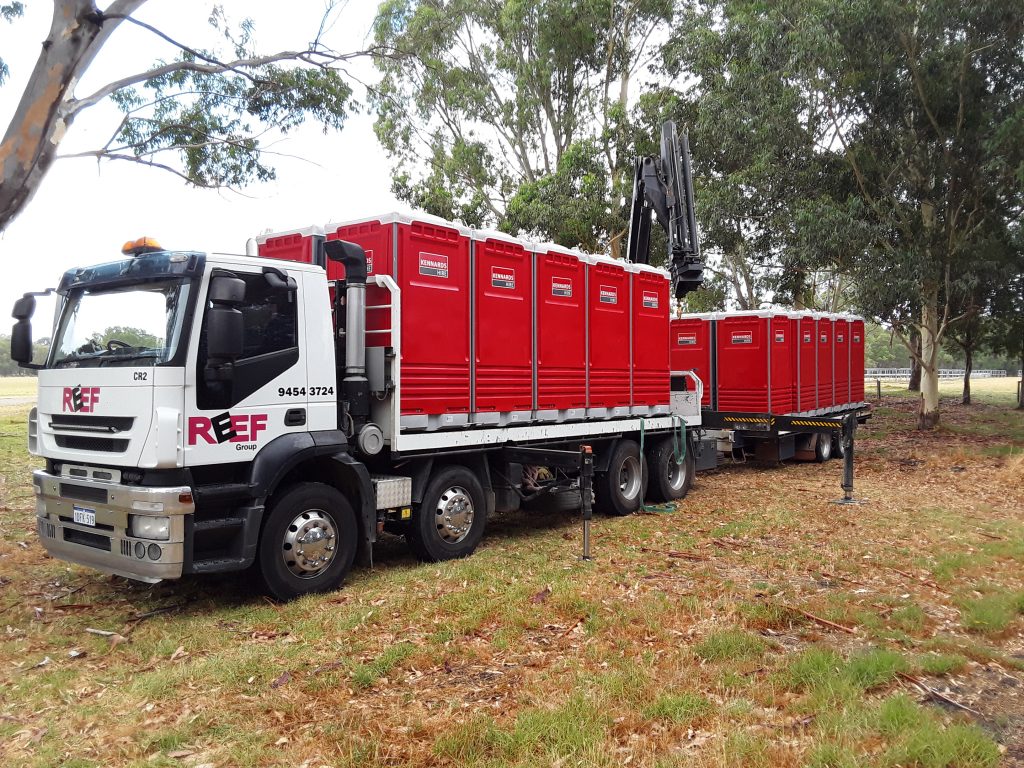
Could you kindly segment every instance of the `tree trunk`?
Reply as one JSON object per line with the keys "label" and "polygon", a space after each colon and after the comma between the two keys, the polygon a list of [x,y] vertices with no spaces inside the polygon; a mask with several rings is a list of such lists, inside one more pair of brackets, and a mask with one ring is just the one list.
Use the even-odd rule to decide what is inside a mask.
{"label": "tree trunk", "polygon": [[973,340],[969,335],[966,340],[968,342],[964,345],[965,359],[965,369],[963,383],[962,405],[971,405],[971,375],[973,368]]}
{"label": "tree trunk", "polygon": [[908,387],[908,391],[913,392],[921,392],[921,371],[920,358],[922,351],[920,332],[915,329],[911,334],[911,343],[916,351],[916,355],[911,355],[910,370],[910,377]]}
{"label": "tree trunk", "polygon": [[930,430],[938,426],[940,418],[938,382],[938,363],[940,339],[938,337],[938,294],[937,287],[929,290],[923,295],[920,333],[921,349],[921,396],[918,420],[918,430]]}
{"label": "tree trunk", "polygon": [[[73,86],[81,77],[120,20],[104,17],[91,0],[58,0],[54,5],[54,13],[49,33],[0,147],[0,232],[4,229],[32,198],[56,156],[59,145],[73,119],[65,111]],[[117,15],[130,13],[145,0],[116,0],[106,11]]]}

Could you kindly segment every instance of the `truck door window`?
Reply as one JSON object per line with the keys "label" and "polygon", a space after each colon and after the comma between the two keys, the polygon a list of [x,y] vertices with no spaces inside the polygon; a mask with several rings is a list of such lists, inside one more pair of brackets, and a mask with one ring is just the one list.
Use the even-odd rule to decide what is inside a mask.
{"label": "truck door window", "polygon": [[244,331],[243,352],[235,363],[233,375],[228,381],[207,382],[205,375],[207,352],[207,321],[205,315],[200,337],[197,365],[197,405],[203,409],[230,408],[280,375],[298,362],[297,292],[273,288],[262,274],[234,273],[246,283],[245,299],[238,309],[242,314]]}

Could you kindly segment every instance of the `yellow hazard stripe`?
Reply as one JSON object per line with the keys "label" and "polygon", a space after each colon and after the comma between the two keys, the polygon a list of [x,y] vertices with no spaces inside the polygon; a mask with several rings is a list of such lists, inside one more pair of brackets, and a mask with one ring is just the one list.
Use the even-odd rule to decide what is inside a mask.
{"label": "yellow hazard stripe", "polygon": [[790,423],[793,426],[815,426],[820,427],[841,428],[842,424],[835,422],[812,421],[804,420],[791,420]]}

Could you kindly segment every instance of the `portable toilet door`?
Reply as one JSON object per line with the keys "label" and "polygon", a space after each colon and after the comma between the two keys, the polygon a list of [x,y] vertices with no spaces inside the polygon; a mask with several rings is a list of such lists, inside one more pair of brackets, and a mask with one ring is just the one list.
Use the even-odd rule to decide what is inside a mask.
{"label": "portable toilet door", "polygon": [[845,315],[835,315],[833,319],[834,347],[834,405],[838,407],[847,405],[850,401],[850,344],[849,321]]}
{"label": "portable toilet door", "polygon": [[590,256],[584,258],[587,264],[589,349],[588,416],[596,417],[613,417],[630,415],[631,379],[630,331],[631,309],[630,281],[623,262],[604,257]]}
{"label": "portable toilet door", "polygon": [[531,419],[533,406],[533,258],[521,242],[504,234],[476,231],[473,235],[473,334],[473,377],[472,422],[483,424],[525,423]]}
{"label": "portable toilet door", "polygon": [[833,410],[834,402],[833,322],[830,316],[822,314],[816,317],[817,343],[818,350],[817,355],[817,410],[823,413]]}
{"label": "portable toilet door", "polygon": [[669,305],[669,274],[664,270],[644,265],[632,264],[628,266],[631,281],[632,303],[631,323],[632,377],[632,394],[631,413],[635,415],[660,414],[668,413],[670,401]]}
{"label": "portable toilet door", "polygon": [[796,409],[798,367],[797,362],[797,317],[788,313],[777,313],[770,317],[769,363],[770,369],[769,395],[770,412],[776,414],[792,414]]}
{"label": "portable toilet door", "polygon": [[714,384],[712,361],[712,344],[711,335],[712,313],[685,315],[670,322],[670,369],[674,373],[692,370],[698,377],[704,386],[701,403],[704,408],[711,407]]}
{"label": "portable toilet door", "polygon": [[536,350],[537,392],[535,417],[541,421],[561,421],[582,419],[586,416],[588,351],[587,344],[588,299],[586,288],[586,265],[579,254],[552,244],[534,245],[536,284]]}
{"label": "portable toilet door", "polygon": [[849,370],[851,403],[860,404],[865,401],[865,350],[866,344],[864,319],[854,316],[850,321],[850,365]]}
{"label": "portable toilet door", "polygon": [[812,413],[817,410],[817,370],[817,355],[818,345],[816,335],[816,318],[810,313],[801,313],[798,320],[798,366],[799,370],[796,409],[797,413]]}
{"label": "portable toilet door", "polygon": [[725,313],[716,315],[716,360],[717,408],[721,411],[768,414],[771,409],[769,389],[769,353],[770,349],[769,328],[771,313],[766,312],[748,313]]}

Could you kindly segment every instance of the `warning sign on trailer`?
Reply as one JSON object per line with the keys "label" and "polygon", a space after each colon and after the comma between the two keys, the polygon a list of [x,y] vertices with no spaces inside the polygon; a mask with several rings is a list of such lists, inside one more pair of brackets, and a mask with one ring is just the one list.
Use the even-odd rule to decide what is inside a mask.
{"label": "warning sign on trailer", "polygon": [[732,344],[752,344],[752,333],[748,331],[749,332],[733,332],[731,338]]}
{"label": "warning sign on trailer", "polygon": [[683,346],[690,345],[696,345],[697,343],[696,334],[677,334],[677,345]]}
{"label": "warning sign on trailer", "polygon": [[647,308],[657,309],[659,305],[659,298],[657,292],[644,291],[642,297],[642,302],[644,307]]}
{"label": "warning sign on trailer", "polygon": [[602,285],[599,289],[599,302],[607,304],[617,304],[617,288],[614,286],[606,286]]}
{"label": "warning sign on trailer", "polygon": [[371,249],[365,250],[367,273],[372,274],[374,273],[373,264],[373,257],[374,251]]}
{"label": "warning sign on trailer", "polygon": [[422,252],[419,255],[419,273],[423,275],[437,277],[446,279],[449,277],[448,264],[448,256]]}
{"label": "warning sign on trailer", "polygon": [[491,276],[492,287],[506,289],[515,289],[515,272],[513,269],[501,267],[492,267]]}
{"label": "warning sign on trailer", "polygon": [[552,277],[551,292],[552,296],[567,297],[572,297],[573,293],[573,287],[571,278],[557,277]]}

